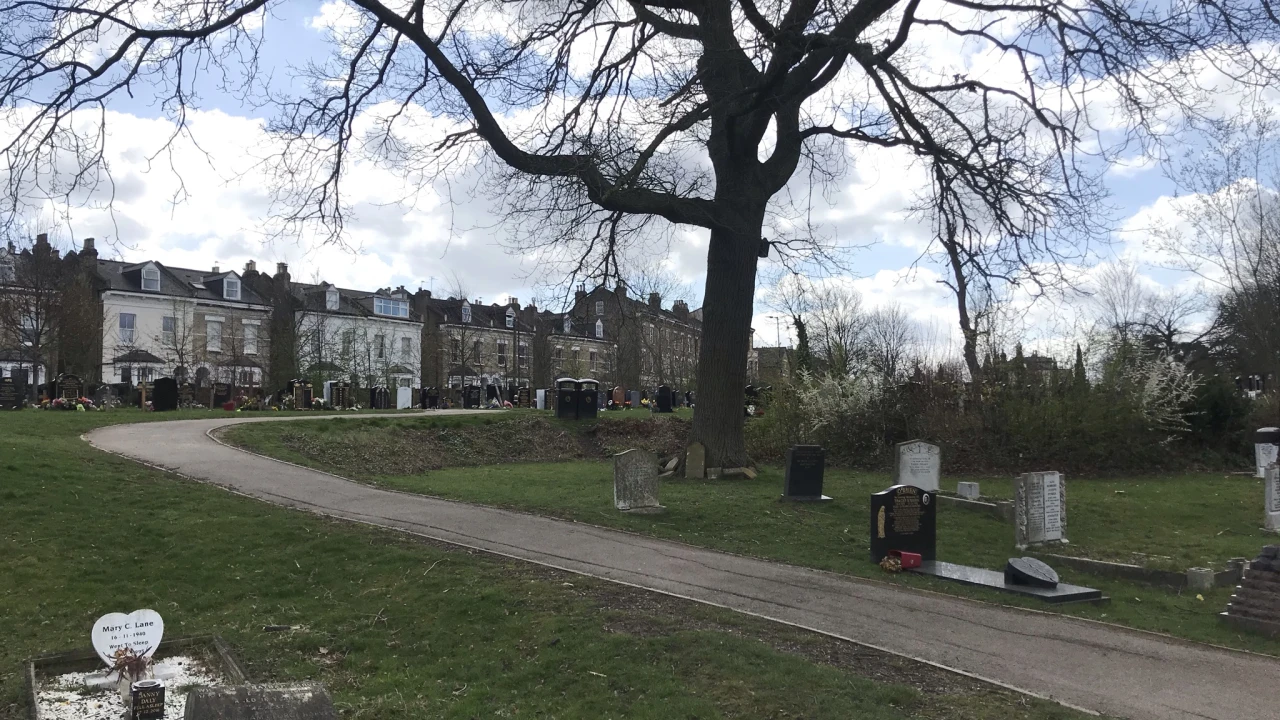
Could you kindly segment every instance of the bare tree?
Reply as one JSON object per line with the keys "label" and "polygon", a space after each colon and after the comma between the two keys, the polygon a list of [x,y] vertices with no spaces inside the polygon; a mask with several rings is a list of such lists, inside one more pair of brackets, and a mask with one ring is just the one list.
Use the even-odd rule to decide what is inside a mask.
{"label": "bare tree", "polygon": [[189,381],[197,354],[197,341],[195,317],[193,303],[174,298],[170,305],[170,315],[162,319],[161,334],[153,340],[164,354],[164,358],[171,366],[176,380],[180,383]]}
{"label": "bare tree", "polygon": [[905,375],[910,362],[921,359],[918,328],[901,306],[893,304],[873,310],[868,316],[865,331],[867,366],[888,384],[895,382]]}
{"label": "bare tree", "polygon": [[[449,0],[396,3],[351,0],[330,61],[307,67],[311,83],[300,96],[278,99],[278,206],[284,230],[319,222],[340,240],[348,208],[344,189],[353,162],[372,156],[423,187],[481,155],[483,169],[506,171],[503,198],[520,223],[516,241],[543,248],[562,246],[572,265],[600,277],[615,272],[618,250],[656,221],[710,230],[695,436],[706,444],[709,464],[735,466],[748,463],[741,411],[757,268],[766,234],[775,254],[814,251],[807,223],[796,224],[787,199],[812,197],[797,178],[833,180],[843,168],[847,148],[899,148],[929,165],[942,238],[999,237],[1000,256],[1015,260],[1055,248],[1089,188],[1079,156],[1148,138],[1171,121],[1161,106],[1195,111],[1206,90],[1195,82],[1203,65],[1262,84],[1275,81],[1271,55],[1258,51],[1280,38],[1271,5],[1250,0],[1174,0],[1168,3],[1036,0],[1018,4],[947,0],[932,8],[914,0],[608,0],[551,6],[526,0]],[[148,85],[181,130],[206,72],[253,101],[278,98],[259,73],[267,0],[120,0],[105,7],[94,0],[8,0],[0,33],[0,95],[6,106],[23,105],[9,140],[0,147],[14,204],[40,194],[64,196],[102,181],[106,101]],[[975,43],[1005,58],[980,77],[937,66],[925,51],[950,39]],[[1096,133],[1086,99],[1104,93],[1107,119],[1127,125],[1113,134]],[[42,170],[53,166],[74,168],[52,180]],[[98,112],[98,128],[80,118]]]}
{"label": "bare tree", "polygon": [[0,271],[0,337],[16,356],[21,366],[30,371],[33,386],[40,381],[40,370],[48,377],[55,369],[57,344],[64,312],[64,288],[72,276],[66,262],[49,242],[46,234],[39,234],[32,246],[19,250],[17,243],[9,242],[4,251],[4,264]]}

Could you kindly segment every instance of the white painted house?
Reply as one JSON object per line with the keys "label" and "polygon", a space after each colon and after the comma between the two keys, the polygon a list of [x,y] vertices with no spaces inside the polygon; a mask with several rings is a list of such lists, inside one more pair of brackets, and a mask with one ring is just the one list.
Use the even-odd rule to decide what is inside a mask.
{"label": "white painted house", "polygon": [[215,382],[228,382],[241,388],[261,385],[267,350],[270,305],[242,283],[237,272],[222,272],[217,266],[208,271],[169,267],[153,261],[134,263],[97,260],[97,271],[103,285],[100,294],[103,314],[102,375],[103,382],[131,384],[167,375],[202,386]]}
{"label": "white painted house", "polygon": [[410,308],[409,294],[403,288],[363,291],[339,288],[323,281],[319,284],[295,284],[297,343],[300,368],[307,377],[325,380],[356,380],[361,386],[420,387],[422,318]]}

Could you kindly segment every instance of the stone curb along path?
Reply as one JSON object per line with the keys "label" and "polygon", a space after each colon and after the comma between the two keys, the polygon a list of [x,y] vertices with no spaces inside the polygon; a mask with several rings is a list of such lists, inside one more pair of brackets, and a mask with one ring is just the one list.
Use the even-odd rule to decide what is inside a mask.
{"label": "stone curb along path", "polygon": [[[405,531],[448,542],[715,605],[817,631],[917,659],[1089,711],[1136,720],[1191,718],[1221,720],[1274,720],[1280,716],[1280,660],[1184,642],[1047,613],[1037,613],[927,593],[575,523],[475,505],[381,490],[332,475],[238,450],[215,441],[207,434],[217,427],[312,417],[190,420],[106,426],[84,436],[95,447],[282,506]],[[466,411],[433,411],[434,416]]]}

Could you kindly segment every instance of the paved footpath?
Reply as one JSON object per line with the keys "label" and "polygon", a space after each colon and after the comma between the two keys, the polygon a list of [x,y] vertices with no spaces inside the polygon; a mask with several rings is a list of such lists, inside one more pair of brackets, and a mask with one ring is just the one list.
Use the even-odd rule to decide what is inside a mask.
{"label": "paved footpath", "polygon": [[175,421],[103,427],[86,436],[94,446],[283,506],[398,529],[465,546],[705,602],[820,631],[940,665],[1106,715],[1142,720],[1209,718],[1217,720],[1274,720],[1280,716],[1280,660],[1227,651],[1059,616],[1011,609],[744,557],[574,523],[478,506],[384,491],[322,473],[248,454],[215,442],[206,433],[213,428],[245,422],[282,421],[290,418]]}

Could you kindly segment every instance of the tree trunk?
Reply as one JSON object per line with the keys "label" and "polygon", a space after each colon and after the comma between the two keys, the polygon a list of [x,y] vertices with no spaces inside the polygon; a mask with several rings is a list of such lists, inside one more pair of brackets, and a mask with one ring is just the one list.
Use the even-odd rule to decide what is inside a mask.
{"label": "tree trunk", "polygon": [[750,349],[759,235],[745,237],[714,229],[710,237],[697,380],[698,386],[692,436],[705,446],[707,467],[743,467],[749,464],[744,435],[745,414],[744,407],[748,353]]}

